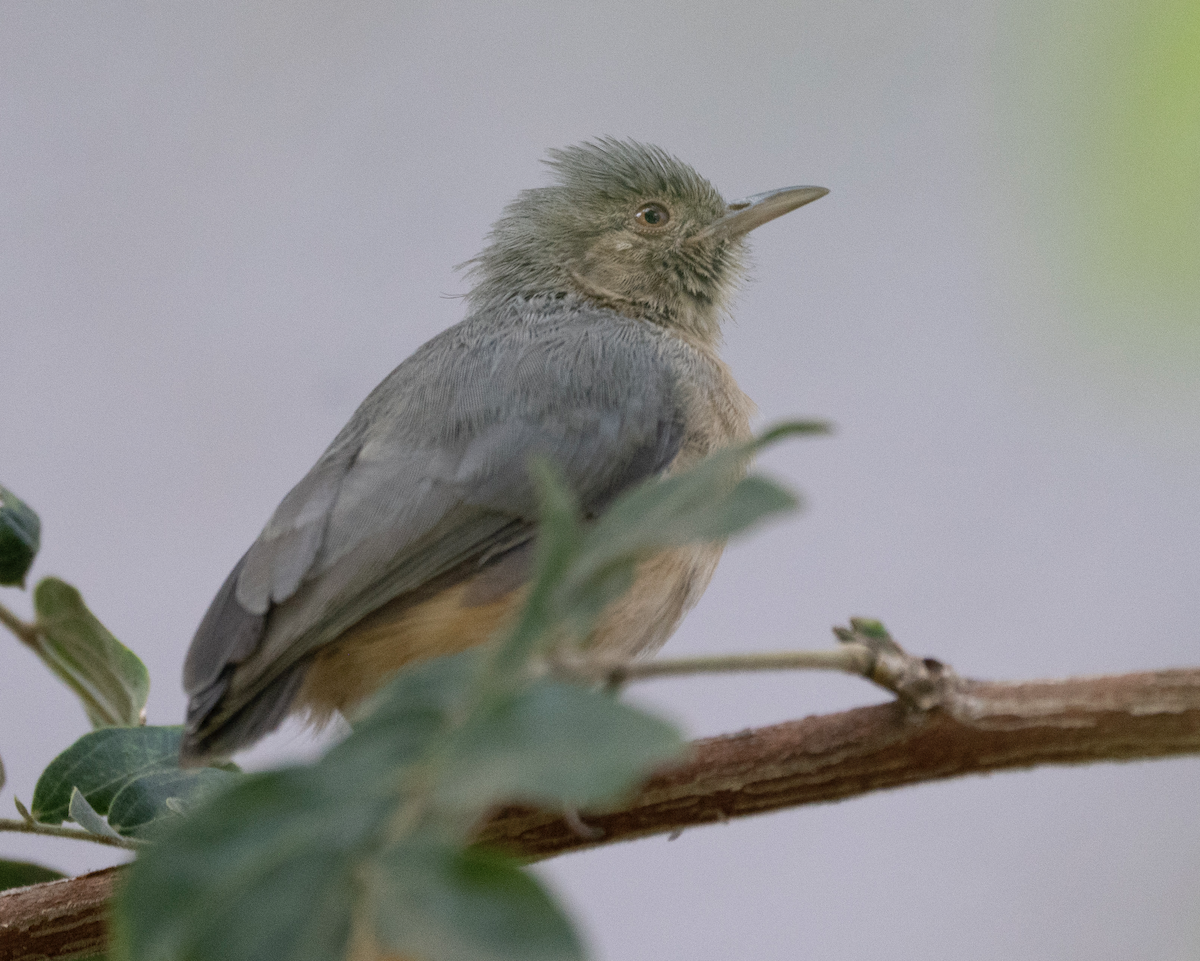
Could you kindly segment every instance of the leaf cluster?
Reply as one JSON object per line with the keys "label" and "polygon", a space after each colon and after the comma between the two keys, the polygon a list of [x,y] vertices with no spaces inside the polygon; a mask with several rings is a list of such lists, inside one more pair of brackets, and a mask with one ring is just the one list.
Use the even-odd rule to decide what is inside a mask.
{"label": "leaf cluster", "polygon": [[[70,819],[83,830],[56,833],[130,846],[151,835],[159,822],[174,816],[190,801],[233,775],[218,769],[182,770],[177,766],[181,727],[143,727],[150,680],[143,662],[102,624],[85,604],[79,591],[56,577],[44,577],[32,591],[34,620],[27,624],[0,606],[0,620],[75,694],[94,730],[56,757],[39,778],[29,808],[16,799],[21,828],[44,833]],[[41,521],[35,511],[8,490],[0,486],[0,585],[23,588],[40,546]],[[60,872],[29,862],[0,860],[0,891],[63,877]],[[6,782],[0,762],[0,787]]]}

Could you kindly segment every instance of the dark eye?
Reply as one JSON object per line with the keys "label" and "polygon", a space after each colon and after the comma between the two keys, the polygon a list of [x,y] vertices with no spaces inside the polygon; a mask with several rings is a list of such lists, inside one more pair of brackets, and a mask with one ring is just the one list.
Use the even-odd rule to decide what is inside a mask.
{"label": "dark eye", "polygon": [[651,228],[660,228],[666,225],[670,219],[670,212],[660,204],[651,203],[643,206],[635,213],[635,219],[639,225]]}

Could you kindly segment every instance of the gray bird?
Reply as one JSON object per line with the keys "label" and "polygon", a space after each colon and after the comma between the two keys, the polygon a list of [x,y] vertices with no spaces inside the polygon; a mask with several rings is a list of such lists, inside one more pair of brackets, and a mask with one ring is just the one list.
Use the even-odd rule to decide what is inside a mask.
{"label": "gray bird", "polygon": [[[420,347],[369,395],[307,475],[291,490],[220,589],[196,632],[182,676],[190,700],[180,760],[191,765],[226,756],[273,730],[291,711],[305,711],[317,723],[351,709],[405,664],[481,644],[504,623],[522,600],[537,531],[534,490],[526,469],[534,454],[553,459],[590,517],[638,482],[684,469],[724,445],[747,438],[753,406],[718,355],[721,322],[742,273],[746,232],[828,193],[820,187],[789,187],[730,204],[696,171],[656,147],[608,138],[549,152],[554,184],[524,192],[506,209],[472,266],[467,318]],[[589,643],[610,656],[641,654],[659,647],[708,585],[722,550],[718,544],[668,550],[641,563],[632,590],[607,610]]]}

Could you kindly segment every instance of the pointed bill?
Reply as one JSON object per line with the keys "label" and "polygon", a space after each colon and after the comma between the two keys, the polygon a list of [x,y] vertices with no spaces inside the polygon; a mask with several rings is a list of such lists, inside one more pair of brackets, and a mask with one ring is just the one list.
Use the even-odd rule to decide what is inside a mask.
{"label": "pointed bill", "polygon": [[698,234],[693,239],[716,237],[724,239],[741,236],[761,225],[818,199],[830,192],[827,188],[810,186],[794,186],[766,192],[729,204],[727,214],[719,220]]}

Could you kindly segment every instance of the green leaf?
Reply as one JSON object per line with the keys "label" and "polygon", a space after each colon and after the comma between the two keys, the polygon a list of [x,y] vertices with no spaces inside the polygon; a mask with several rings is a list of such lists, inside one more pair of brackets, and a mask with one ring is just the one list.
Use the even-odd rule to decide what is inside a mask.
{"label": "green leaf", "polygon": [[575,961],[582,953],[565,917],[534,881],[503,858],[475,851],[461,852],[454,845],[421,832],[395,848],[372,847],[387,809],[312,775],[312,769],[292,769],[244,777],[216,802],[166,826],[155,843],[142,851],[116,898],[113,921],[121,959],[164,958],[179,961],[331,961],[345,957],[356,911],[370,904],[379,941],[395,950],[421,949],[421,961],[484,959],[535,961]]}
{"label": "green leaf", "polygon": [[611,694],[545,679],[516,697],[502,699],[489,710],[478,712],[458,734],[435,793],[436,803],[476,812],[500,800],[552,806],[592,807],[614,801],[638,784],[648,771],[681,756],[685,744],[678,731],[665,721],[619,702]]}
{"label": "green leaf", "polygon": [[62,878],[67,876],[59,872],[31,862],[0,860],[0,891],[41,883]]}
{"label": "green leaf", "polygon": [[40,546],[40,520],[36,513],[10,491],[0,485],[0,585],[24,587],[26,575],[32,564]]}
{"label": "green leaf", "polygon": [[106,728],[86,734],[55,758],[42,773],[35,787],[31,808],[32,817],[43,823],[58,824],[68,817],[71,792],[76,787],[95,810],[106,816],[116,795],[135,780],[162,770],[178,770],[178,756],[182,727],[148,727],[134,728]]}
{"label": "green leaf", "polygon": [[374,901],[376,939],[388,950],[423,961],[582,961],[585,952],[564,913],[537,881],[507,858],[477,849],[460,850],[444,843],[415,839],[385,852],[378,860],[380,880]]}
{"label": "green leaf", "polygon": [[353,870],[361,864],[361,853],[386,816],[387,804],[360,794],[361,784],[323,777],[312,768],[295,768],[241,777],[226,792],[184,817],[165,823],[155,842],[141,852],[118,893],[112,916],[120,951],[113,956],[126,959],[167,958],[178,961],[331,961],[345,956],[354,900],[361,896],[361,877]]}
{"label": "green leaf", "polygon": [[151,837],[165,820],[172,819],[187,811],[210,793],[230,784],[238,775],[211,767],[193,769],[164,769],[152,771],[129,782],[113,797],[107,813],[108,823],[121,835],[131,837]]}
{"label": "green leaf", "polygon": [[148,672],[139,658],[117,640],[85,606],[77,589],[56,578],[45,578],[35,588],[34,599],[38,633],[38,653],[47,664],[79,697],[93,727],[137,725],[144,722],[144,710],[149,688]]}
{"label": "green leaf", "polygon": [[362,872],[383,827],[401,795],[406,774],[428,759],[436,742],[463,709],[464,697],[481,669],[478,651],[424,663],[399,675],[377,697],[350,737],[313,766],[243,776],[219,797],[200,803],[184,817],[159,821],[154,845],[142,851],[117,899],[114,919],[127,958],[169,957],[176,961],[217,958],[230,961],[322,961],[345,956],[354,899],[363,897]]}
{"label": "green leaf", "polygon": [[577,583],[586,581],[616,562],[640,559],[658,550],[689,543],[724,540],[775,514],[792,510],[798,505],[795,496],[770,481],[759,476],[743,477],[749,457],[765,443],[758,440],[719,451],[684,473],[660,481],[642,485],[618,499],[587,532],[572,580]]}
{"label": "green leaf", "polygon": [[491,670],[505,673],[520,669],[535,650],[561,640],[561,626],[578,639],[586,638],[605,607],[631,586],[639,563],[660,551],[691,543],[722,541],[751,527],[772,515],[795,509],[797,497],[764,477],[744,475],[753,454],[785,437],[828,432],[829,426],[819,422],[786,422],[750,441],[723,449],[680,474],[661,480],[651,480],[620,496],[599,519],[584,528],[579,507],[553,463],[536,459],[529,465],[539,500],[539,528],[534,579],[520,617],[491,657]]}
{"label": "green leaf", "polygon": [[336,757],[350,741],[377,727],[385,728],[395,764],[409,764],[428,750],[431,739],[446,729],[467,707],[470,687],[479,677],[484,665],[479,650],[469,650],[458,654],[418,663],[396,675],[368,703],[355,723],[353,738],[334,748],[327,757]]}
{"label": "green leaf", "polygon": [[[578,530],[578,510],[568,511],[561,504],[570,497],[554,469],[543,468],[535,472],[542,503],[541,531],[568,545],[568,551],[560,551],[554,567],[543,565],[531,593],[531,607],[540,590],[551,595],[543,604],[549,613],[542,618],[565,621],[576,638],[586,637],[605,608],[631,585],[638,563],[658,552],[691,543],[723,541],[756,525],[770,516],[796,509],[798,498],[775,483],[760,476],[745,476],[749,461],[756,452],[784,437],[828,431],[827,425],[813,422],[797,422],[781,424],[751,441],[723,449],[684,472],[663,480],[647,482],[621,496],[580,536],[571,537],[573,528]],[[529,641],[517,638],[517,647],[524,650]]]}
{"label": "green leaf", "polygon": [[312,771],[330,785],[353,784],[366,796],[394,796],[405,789],[405,780],[412,771],[433,758],[443,737],[472,711],[467,696],[485,664],[481,650],[472,650],[418,664],[401,672],[371,699],[363,713],[356,719],[352,735],[331,749]]}
{"label": "green leaf", "polygon": [[722,540],[744,531],[772,514],[792,510],[798,504],[794,495],[761,476],[745,477],[750,459],[761,450],[787,437],[827,432],[827,425],[813,422],[790,422],[775,426],[751,441],[721,449],[686,471],[657,482],[643,484],[619,498],[590,529],[584,548],[584,567],[602,566],[605,558],[693,542]]}
{"label": "green leaf", "polygon": [[466,699],[467,686],[476,680],[485,685],[493,679],[481,673],[488,665],[484,651],[470,651],[422,664],[397,676],[374,700],[372,709],[359,721],[352,736],[332,750],[318,767],[330,768],[327,778],[344,783],[369,782],[374,772],[388,771],[392,790],[399,779],[422,762],[439,764],[433,802],[470,816],[502,800],[589,807],[611,801],[632,788],[647,771],[678,757],[685,745],[678,731],[663,720],[621,703],[610,694],[544,678],[512,690],[508,685],[472,709]]}
{"label": "green leaf", "polygon": [[[420,665],[393,680],[347,739],[312,767],[244,776],[218,797],[201,803],[184,817],[159,820],[154,844],[142,851],[117,899],[115,923],[128,958],[167,957],[181,961],[221,958],[225,961],[324,961],[345,956],[354,908],[381,888],[376,864],[397,811],[426,789],[425,776],[440,769],[447,743],[469,712],[469,693],[483,681],[481,652],[473,651]],[[119,795],[109,809],[110,820],[116,816]],[[436,891],[442,882],[427,881],[426,888]]]}

